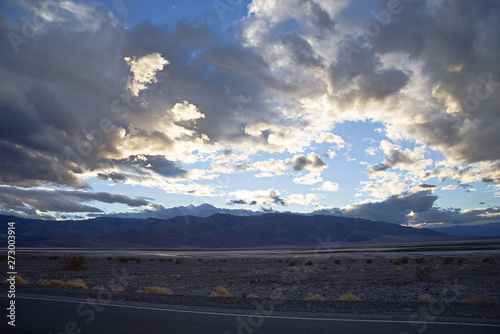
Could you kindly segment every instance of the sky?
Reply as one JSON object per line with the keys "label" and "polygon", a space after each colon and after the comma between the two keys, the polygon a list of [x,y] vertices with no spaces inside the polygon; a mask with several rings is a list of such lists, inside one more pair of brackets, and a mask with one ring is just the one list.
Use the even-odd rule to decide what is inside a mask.
{"label": "sky", "polygon": [[500,1],[437,0],[421,1],[232,0],[154,1],[111,0],[101,1],[23,1],[5,0],[0,3],[0,199],[0,214],[47,219],[79,219],[108,215],[160,217],[165,208],[208,203],[220,208],[307,213],[314,212],[384,221],[415,227],[485,224],[500,221],[500,13]]}

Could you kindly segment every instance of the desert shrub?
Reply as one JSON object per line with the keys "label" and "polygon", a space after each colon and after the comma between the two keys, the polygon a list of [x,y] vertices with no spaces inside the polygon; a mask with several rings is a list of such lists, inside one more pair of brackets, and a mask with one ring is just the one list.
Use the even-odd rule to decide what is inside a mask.
{"label": "desert shrub", "polygon": [[358,260],[354,259],[349,259],[349,260],[350,263],[354,263]]}
{"label": "desert shrub", "polygon": [[465,260],[464,258],[458,258],[457,261],[458,264],[461,265],[462,265]]}
{"label": "desert shrub", "polygon": [[338,300],[343,301],[360,301],[360,299],[354,295],[350,293],[346,293],[348,294],[344,294],[339,297]]}
{"label": "desert shrub", "polygon": [[324,299],[325,298],[321,295],[319,294],[308,293],[308,294],[305,299],[305,300],[310,301],[323,301]]}
{"label": "desert shrub", "polygon": [[369,259],[368,258],[365,262],[368,264],[374,263],[373,262],[373,260]]}
{"label": "desert shrub", "polygon": [[124,290],[125,289],[121,286],[117,284],[115,284],[111,286],[111,290],[115,292],[120,292]]}
{"label": "desert shrub", "polygon": [[47,257],[51,260],[58,260],[59,256],[55,255],[51,255],[53,256],[49,256]]}
{"label": "desert shrub", "polygon": [[297,265],[297,261],[295,260],[293,260],[289,262],[289,266],[296,266]]}
{"label": "desert shrub", "polygon": [[319,268],[317,269],[320,271],[328,269],[327,268],[327,267],[325,264],[323,265]]}
{"label": "desert shrub", "polygon": [[404,257],[399,259],[398,259],[392,263],[396,264],[395,265],[407,264],[409,262],[409,258],[408,257]]}
{"label": "desert shrub", "polygon": [[341,262],[341,260],[339,259],[337,259],[333,262],[336,264],[340,264]]}
{"label": "desert shrub", "polygon": [[64,269],[70,271],[78,271],[86,269],[86,262],[87,262],[85,257],[81,255],[77,255],[79,256],[72,256],[65,261],[64,265]]}
{"label": "desert shrub", "polygon": [[421,266],[417,267],[414,267],[413,269],[419,281],[423,281],[429,278],[434,271],[436,270],[434,267],[430,266]]}
{"label": "desert shrub", "polygon": [[414,259],[415,263],[420,264],[426,262],[426,258],[424,257],[419,257]]}
{"label": "desert shrub", "polygon": [[219,286],[214,291],[213,290],[209,296],[210,297],[232,297],[232,295],[226,288]]}
{"label": "desert shrub", "polygon": [[144,292],[146,293],[153,294],[158,294],[171,295],[174,293],[170,289],[162,287],[148,286],[145,290]]}
{"label": "desert shrub", "polygon": [[106,260],[112,260],[112,257],[106,257]]}
{"label": "desert shrub", "polygon": [[475,294],[471,294],[469,297],[461,301],[464,303],[473,304],[492,304],[494,303],[494,299],[493,298],[489,298],[481,297]]}
{"label": "desert shrub", "polygon": [[485,258],[482,260],[482,262],[487,263],[494,263],[494,259],[489,257]]}
{"label": "desert shrub", "polygon": [[454,258],[450,257],[447,257],[443,259],[443,264],[447,265],[449,264],[453,264],[454,262]]}
{"label": "desert shrub", "polygon": [[313,261],[309,260],[305,262],[306,265],[311,266],[317,263],[315,262],[317,261]]}
{"label": "desert shrub", "polygon": [[15,275],[15,284],[18,285],[24,285],[28,283],[26,280],[19,275]]}
{"label": "desert shrub", "polygon": [[435,299],[429,294],[423,294],[418,296],[418,301],[421,302],[431,302]]}
{"label": "desert shrub", "polygon": [[250,293],[252,294],[248,294],[247,297],[248,298],[254,299],[259,297],[255,296],[257,295]]}
{"label": "desert shrub", "polygon": [[118,257],[118,261],[120,262],[127,263],[129,259],[126,257]]}
{"label": "desert shrub", "polygon": [[183,263],[183,259],[177,258],[176,258],[174,262],[176,264],[182,264]]}

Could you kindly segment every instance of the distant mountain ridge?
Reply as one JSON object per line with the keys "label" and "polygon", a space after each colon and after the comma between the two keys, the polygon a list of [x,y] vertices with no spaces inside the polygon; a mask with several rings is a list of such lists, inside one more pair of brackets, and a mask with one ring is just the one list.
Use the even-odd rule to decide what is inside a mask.
{"label": "distant mountain ridge", "polygon": [[437,232],[455,236],[478,237],[489,237],[500,236],[500,221],[495,223],[491,223],[479,225],[458,226],[443,227],[430,229]]}
{"label": "distant mountain ridge", "polygon": [[168,219],[149,218],[145,219],[116,218],[102,217],[88,220],[70,221],[49,221],[25,219],[0,215],[0,223],[5,226],[8,221],[16,221],[16,238],[18,247],[47,247],[126,248],[237,248],[283,246],[313,246],[325,242],[336,244],[367,242],[390,242],[423,241],[448,239],[449,236],[425,229],[416,229],[385,222],[378,222],[361,219],[323,215],[313,215],[309,216],[285,213],[277,213],[241,216],[218,213],[207,217],[179,216]]}

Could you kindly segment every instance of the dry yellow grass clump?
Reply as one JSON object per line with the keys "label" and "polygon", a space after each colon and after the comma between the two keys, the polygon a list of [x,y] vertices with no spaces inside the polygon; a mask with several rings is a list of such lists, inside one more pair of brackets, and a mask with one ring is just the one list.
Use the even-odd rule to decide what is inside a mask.
{"label": "dry yellow grass clump", "polygon": [[429,294],[423,294],[418,296],[418,301],[421,302],[431,302],[435,299]]}
{"label": "dry yellow grass clump", "polygon": [[312,301],[323,301],[324,299],[324,297],[319,294],[308,293],[307,298],[306,296],[305,300]]}
{"label": "dry yellow grass clump", "polygon": [[492,304],[495,302],[494,299],[490,298],[481,297],[475,294],[471,294],[469,297],[461,301],[464,303],[475,304],[484,304],[482,303],[488,304]]}
{"label": "dry yellow grass clump", "polygon": [[65,282],[58,280],[52,279],[54,280],[47,281],[49,280],[41,280],[37,281],[37,285],[46,286],[67,287],[82,289],[88,289],[87,285],[86,284],[82,279],[78,279],[72,280]]}
{"label": "dry yellow grass clump", "polygon": [[213,290],[209,296],[212,297],[232,297],[232,295],[226,288],[219,286],[214,291]]}
{"label": "dry yellow grass clump", "polygon": [[251,299],[258,298],[258,296],[255,296],[257,295],[251,293],[252,294],[249,294],[248,293],[247,298],[253,298]]}
{"label": "dry yellow grass clump", "polygon": [[346,293],[348,294],[344,294],[339,297],[338,300],[343,301],[360,301],[360,299],[354,295],[350,293]]}
{"label": "dry yellow grass clump", "polygon": [[147,293],[154,294],[158,294],[171,295],[174,293],[170,289],[162,287],[148,286],[145,290],[144,292]]}
{"label": "dry yellow grass clump", "polygon": [[42,280],[37,281],[37,283],[35,284],[42,286],[52,286],[63,287],[65,284],[66,283],[60,280],[56,280],[54,279],[49,281],[49,280],[42,279]]}
{"label": "dry yellow grass clump", "polygon": [[74,279],[76,280],[67,281],[65,284],[66,287],[69,287],[81,289],[88,289],[88,288],[85,282],[81,279]]}
{"label": "dry yellow grass clump", "polygon": [[111,290],[115,292],[120,292],[124,290],[125,289],[121,286],[117,284],[115,284],[111,286]]}
{"label": "dry yellow grass clump", "polygon": [[15,284],[18,285],[24,285],[29,283],[25,280],[25,279],[18,275],[15,275]]}
{"label": "dry yellow grass clump", "polygon": [[93,287],[92,290],[101,291],[102,291],[106,290],[104,286],[95,286],[97,287]]}

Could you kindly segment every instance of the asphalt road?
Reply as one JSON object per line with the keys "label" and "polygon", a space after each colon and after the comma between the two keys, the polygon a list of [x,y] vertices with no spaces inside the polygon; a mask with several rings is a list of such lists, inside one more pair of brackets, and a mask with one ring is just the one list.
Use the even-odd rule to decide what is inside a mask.
{"label": "asphalt road", "polygon": [[[215,333],[223,334],[280,333],[381,333],[385,334],[392,333],[399,334],[414,333],[437,334],[450,333],[458,334],[463,333],[500,333],[500,325],[486,325],[466,323],[440,323],[432,322],[411,324],[406,321],[348,319],[322,319],[267,316],[255,316],[194,311],[189,311],[114,304],[88,304],[81,300],[67,300],[52,298],[16,297],[16,327],[7,325],[8,318],[4,315],[0,328],[0,333],[49,333],[53,334],[116,333],[124,334],[133,333],[161,334],[170,333],[206,334]],[[1,296],[3,306],[8,305],[7,296]]]}

